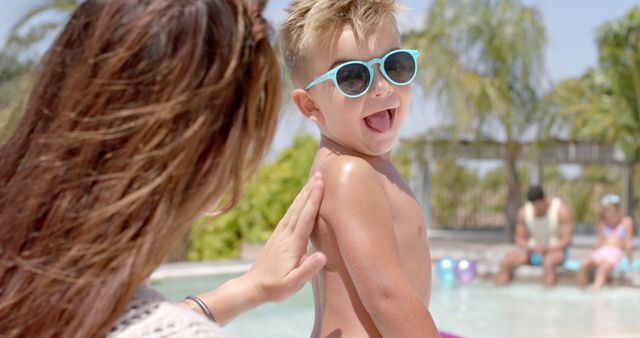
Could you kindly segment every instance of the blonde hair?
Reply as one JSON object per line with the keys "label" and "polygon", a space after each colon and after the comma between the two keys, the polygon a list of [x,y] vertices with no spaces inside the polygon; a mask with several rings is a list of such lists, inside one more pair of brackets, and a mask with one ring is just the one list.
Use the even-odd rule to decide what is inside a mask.
{"label": "blonde hair", "polygon": [[309,61],[313,48],[323,43],[328,36],[348,25],[352,28],[356,37],[362,41],[372,35],[376,30],[386,19],[391,18],[395,20],[394,14],[398,11],[399,7],[394,0],[294,0],[288,10],[288,14],[284,23],[281,28],[281,44],[286,65],[294,81],[298,86],[303,81],[304,73],[301,68]]}

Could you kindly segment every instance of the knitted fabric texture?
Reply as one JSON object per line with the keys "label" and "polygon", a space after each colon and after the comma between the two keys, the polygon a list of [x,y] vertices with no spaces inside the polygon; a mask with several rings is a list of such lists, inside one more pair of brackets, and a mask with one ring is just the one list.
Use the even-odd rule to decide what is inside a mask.
{"label": "knitted fabric texture", "polygon": [[221,328],[216,324],[203,316],[169,301],[156,291],[145,286],[141,286],[136,293],[123,314],[117,321],[106,337],[111,338],[157,338],[161,337],[208,338],[222,338],[226,337]]}

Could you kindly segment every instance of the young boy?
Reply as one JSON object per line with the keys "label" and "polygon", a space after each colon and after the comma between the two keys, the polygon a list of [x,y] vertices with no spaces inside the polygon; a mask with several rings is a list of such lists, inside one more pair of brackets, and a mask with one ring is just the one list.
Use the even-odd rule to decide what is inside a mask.
{"label": "young boy", "polygon": [[410,84],[416,75],[418,52],[402,49],[394,16],[397,5],[392,0],[300,0],[292,3],[281,33],[282,45],[287,66],[297,89],[292,92],[292,98],[301,112],[319,127],[322,137],[311,171],[322,172],[325,180],[325,194],[311,241],[314,249],[326,253],[327,265],[313,281],[316,315],[312,337],[438,337],[437,331],[428,309],[431,281],[431,265],[427,242],[426,228],[421,209],[408,187],[390,161],[390,154],[410,104],[411,94]]}

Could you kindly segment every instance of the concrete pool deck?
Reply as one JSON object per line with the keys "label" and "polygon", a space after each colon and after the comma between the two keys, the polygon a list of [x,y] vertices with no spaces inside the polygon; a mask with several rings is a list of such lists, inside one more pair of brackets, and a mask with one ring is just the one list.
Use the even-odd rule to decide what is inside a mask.
{"label": "concrete pool deck", "polygon": [[[467,233],[431,230],[429,240],[431,256],[433,261],[446,257],[450,257],[454,259],[468,259],[476,261],[479,275],[488,278],[498,271],[499,263],[506,253],[515,248],[513,244],[505,242],[502,237],[491,234],[472,232]],[[242,259],[236,260],[204,262],[178,262],[165,264],[160,267],[152,274],[151,279],[156,280],[179,277],[191,277],[226,274],[240,274],[248,271],[261,249],[261,245],[244,245],[242,251]],[[569,251],[569,260],[579,260],[587,256],[593,250],[595,239],[591,236],[584,236],[576,235]],[[539,281],[542,276],[542,269],[538,267],[524,266],[515,270],[515,279],[522,280]],[[613,285],[620,285],[640,287],[640,272],[613,276]],[[559,267],[559,284],[573,284],[575,280],[575,273]],[[634,244],[635,251],[634,255],[635,259],[640,259],[640,240],[635,237]]]}

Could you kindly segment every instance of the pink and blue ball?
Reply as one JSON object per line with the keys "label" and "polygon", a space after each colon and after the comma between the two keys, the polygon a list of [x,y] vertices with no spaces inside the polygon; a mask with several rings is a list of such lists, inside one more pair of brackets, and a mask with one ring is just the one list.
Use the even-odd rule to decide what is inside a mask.
{"label": "pink and blue ball", "polygon": [[477,276],[477,270],[476,263],[470,260],[462,259],[456,263],[454,271],[456,279],[459,283],[464,284],[469,284],[475,280]]}

